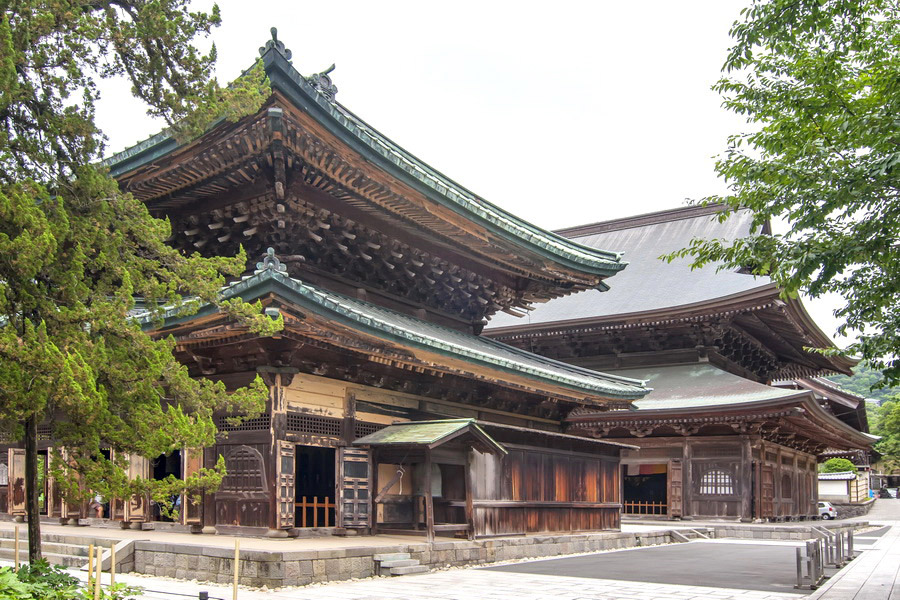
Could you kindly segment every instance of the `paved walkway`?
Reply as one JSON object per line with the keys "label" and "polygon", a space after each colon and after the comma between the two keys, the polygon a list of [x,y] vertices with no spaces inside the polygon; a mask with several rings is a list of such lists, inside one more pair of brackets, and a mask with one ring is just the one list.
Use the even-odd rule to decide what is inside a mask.
{"label": "paved walkway", "polygon": [[872,547],[831,578],[818,590],[809,596],[810,600],[900,600],[900,499],[881,499],[876,501],[870,513],[859,519],[890,526],[888,530],[875,541]]}
{"label": "paved walkway", "polygon": [[[800,600],[808,597],[802,594],[751,591],[700,586],[661,584],[551,575],[539,575],[494,571],[478,568],[467,568],[396,578],[379,578],[267,591],[240,588],[238,600],[419,600],[423,599],[444,600],[593,600]],[[145,587],[144,600],[176,600],[165,592],[196,596],[200,590],[208,591],[210,599],[232,600],[232,591],[230,587],[145,577],[123,576],[116,580]]]}

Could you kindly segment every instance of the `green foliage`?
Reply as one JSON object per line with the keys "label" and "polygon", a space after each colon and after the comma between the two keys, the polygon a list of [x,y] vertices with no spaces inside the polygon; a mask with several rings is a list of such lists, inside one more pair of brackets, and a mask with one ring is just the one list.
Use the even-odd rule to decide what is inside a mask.
{"label": "green foliage", "polygon": [[[45,561],[42,560],[20,566],[18,574],[8,567],[0,569],[0,600],[93,600],[94,590],[66,572],[64,568],[49,564]],[[101,586],[100,600],[131,600],[141,597],[140,590],[120,583],[113,586]]]}
{"label": "green foliage", "polygon": [[820,472],[827,473],[851,472],[856,473],[858,469],[850,460],[842,458],[831,458],[820,465]]}
{"label": "green foliage", "polygon": [[860,363],[854,370],[853,376],[836,376],[829,378],[844,389],[860,395],[878,399],[880,404],[866,403],[866,411],[870,433],[881,438],[874,446],[875,450],[881,454],[882,467],[886,473],[900,473],[900,402],[900,393],[891,388],[870,389],[881,380],[880,374],[865,363]]}
{"label": "green foliage", "polygon": [[881,380],[881,373],[870,366],[866,362],[862,362],[854,367],[852,376],[838,375],[827,378],[842,387],[841,388],[866,398],[873,398],[882,403],[890,399],[895,393],[892,389],[883,387],[878,389],[876,386]]}
{"label": "green foliage", "polygon": [[[169,222],[152,218],[143,204],[119,189],[98,164],[104,141],[93,120],[99,78],[123,76],[131,81],[134,94],[148,105],[151,114],[185,125],[178,131],[199,132],[214,118],[236,119],[258,108],[270,91],[258,65],[231,88],[221,89],[211,77],[215,48],[203,55],[192,43],[220,21],[216,6],[210,14],[190,11],[186,0],[61,0],[56,1],[20,0],[2,3],[0,17],[0,432],[22,440],[24,422],[49,420],[53,436],[67,452],[51,457],[52,470],[60,489],[71,497],[93,492],[123,498],[138,492],[168,498],[186,488],[194,496],[219,484],[224,467],[204,471],[187,482],[128,480],[128,455],[154,457],[177,449],[212,446],[215,433],[212,416],[215,411],[252,415],[262,409],[268,391],[259,377],[247,388],[229,392],[221,382],[194,380],[173,356],[175,340],[147,335],[132,317],[137,296],[158,324],[167,309],[184,316],[211,302],[252,331],[268,336],[282,328],[283,321],[262,316],[259,306],[221,298],[222,285],[243,273],[248,260],[242,250],[237,256],[206,259],[196,255],[185,256],[164,243],[171,233]],[[101,446],[116,450],[113,461],[103,458]],[[28,527],[40,525],[35,515]]]}
{"label": "green foliage", "polygon": [[[730,30],[734,41],[724,66],[725,76],[713,87],[723,95],[724,106],[747,119],[750,131],[730,136],[727,150],[717,161],[716,170],[728,183],[731,193],[702,200],[726,204],[729,210],[722,217],[746,207],[754,213],[754,234],[743,240],[693,240],[690,246],[667,257],[693,256],[694,266],[721,262],[726,268],[749,267],[755,274],[771,276],[788,297],[803,290],[813,297],[836,292],[845,302],[834,314],[841,320],[840,333],[858,333],[858,339],[847,351],[864,356],[889,385],[900,380],[900,247],[900,193],[900,140],[897,136],[900,110],[900,13],[896,0],[754,0]],[[787,222],[788,233],[762,236],[762,225],[770,220]]]}

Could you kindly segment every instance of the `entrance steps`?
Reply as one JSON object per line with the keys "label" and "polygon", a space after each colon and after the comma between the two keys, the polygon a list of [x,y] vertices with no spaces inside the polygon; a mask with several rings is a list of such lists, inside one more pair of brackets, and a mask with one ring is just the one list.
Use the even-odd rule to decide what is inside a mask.
{"label": "entrance steps", "polygon": [[[95,552],[98,548],[104,552],[104,561],[108,562],[109,547],[113,544],[117,544],[118,540],[81,535],[42,534],[42,556],[48,563],[60,566],[82,568],[88,563],[89,545],[95,545]],[[0,560],[15,561],[15,531],[0,530]],[[19,563],[28,562],[28,539],[25,531],[21,531],[19,542]]]}
{"label": "entrance steps", "polygon": [[683,543],[699,539],[710,539],[715,537],[715,530],[711,528],[699,527],[700,528],[686,529],[674,529],[669,531],[673,542],[679,543]]}
{"label": "entrance steps", "polygon": [[420,560],[412,559],[410,553],[392,553],[390,554],[375,554],[373,558],[376,564],[375,575],[385,575],[398,576],[429,572],[429,567],[420,564]]}

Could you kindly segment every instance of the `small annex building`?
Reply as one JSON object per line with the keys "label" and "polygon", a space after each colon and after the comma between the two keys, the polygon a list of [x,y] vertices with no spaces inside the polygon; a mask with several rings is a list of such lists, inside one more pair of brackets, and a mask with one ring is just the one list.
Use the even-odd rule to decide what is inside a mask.
{"label": "small annex building", "polygon": [[[302,529],[417,532],[424,535],[481,536],[618,529],[621,509],[620,454],[635,446],[567,433],[565,419],[575,410],[625,409],[649,392],[643,382],[550,359],[480,335],[487,319],[499,311],[514,312],[582,290],[601,290],[627,266],[617,252],[588,248],[523,221],[480,198],[405,151],[340,104],[328,73],[301,76],[275,31],[260,53],[273,93],[261,110],[235,123],[219,122],[190,143],[179,143],[163,132],[111,158],[107,164],[123,188],[145,203],[153,215],[171,219],[175,247],[211,256],[235,254],[241,245],[252,259],[245,276],[223,289],[223,297],[262,302],[268,315],[282,315],[286,327],[276,335],[261,338],[209,305],[188,317],[172,312],[161,325],[143,321],[153,335],[175,337],[177,355],[194,376],[215,379],[235,390],[260,374],[271,390],[264,414],[235,424],[227,413],[215,416],[221,435],[214,448],[182,449],[158,458],[131,457],[132,477],[185,477],[223,457],[228,471],[219,489],[197,505],[185,503],[181,526],[197,531],[282,536],[300,535]],[[0,508],[15,516],[24,513],[22,449],[11,443],[0,459],[8,470],[7,499]],[[112,499],[104,508],[104,519],[136,526],[160,518],[145,498]],[[67,523],[88,516],[87,506],[64,504],[47,477],[42,513]],[[51,424],[44,424],[40,441],[42,454],[56,451]]]}
{"label": "small annex building", "polygon": [[875,438],[867,433],[864,403],[823,382],[819,375],[850,372],[852,361],[805,350],[830,346],[830,341],[812,321],[799,300],[782,298],[776,286],[767,278],[709,267],[692,271],[686,259],[667,264],[658,257],[689,245],[693,238],[735,239],[750,233],[751,215],[741,212],[720,223],[721,206],[688,207],[567,229],[558,232],[585,246],[615,248],[627,255],[630,265],[607,294],[590,291],[547,302],[520,319],[504,315],[494,317],[485,332],[495,339],[570,364],[644,381],[653,391],[626,410],[577,407],[566,418],[567,432],[640,446],[623,454],[623,498],[625,515],[660,518],[790,519],[815,517],[818,494],[817,462],[824,453],[868,451]]}
{"label": "small annex building", "polygon": [[868,474],[849,471],[844,472],[824,473],[818,473],[818,484],[819,500],[843,503],[859,504],[869,500]]}

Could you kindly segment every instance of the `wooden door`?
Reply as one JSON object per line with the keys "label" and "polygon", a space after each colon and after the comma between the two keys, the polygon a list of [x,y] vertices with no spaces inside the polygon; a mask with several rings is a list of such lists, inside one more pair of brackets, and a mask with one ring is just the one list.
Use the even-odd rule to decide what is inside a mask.
{"label": "wooden door", "polygon": [[26,511],[25,488],[25,449],[9,448],[8,453],[8,513],[14,515],[25,515]]}
{"label": "wooden door", "polygon": [[668,469],[668,517],[673,518],[683,516],[683,467],[681,459],[673,459],[669,462]]}
{"label": "wooden door", "polygon": [[336,485],[337,503],[339,513],[336,521],[343,527],[348,528],[371,528],[371,479],[370,452],[360,448],[339,448],[339,474]]}
{"label": "wooden door", "polygon": [[775,476],[773,467],[770,465],[762,465],[760,469],[760,518],[775,518],[775,506],[774,502],[775,494]]}
{"label": "wooden door", "polygon": [[[148,499],[143,495],[133,495],[127,502],[125,508],[125,519],[130,522],[143,522],[149,520]],[[147,458],[137,455],[131,454],[129,457],[128,477],[132,480],[139,478],[148,478],[150,469],[150,464]]]}
{"label": "wooden door", "polygon": [[277,447],[276,482],[277,493],[276,502],[276,529],[289,529],[295,527],[296,479],[295,475],[296,463],[296,448],[294,443],[285,441],[279,441]]}
{"label": "wooden door", "polygon": [[[192,476],[197,475],[202,467],[203,459],[203,450],[186,448],[181,452],[182,464],[182,478],[186,481]],[[201,524],[202,520],[202,501],[195,503],[191,501],[190,495],[186,492],[182,494],[180,515],[182,524]]]}
{"label": "wooden door", "polygon": [[[61,504],[60,517],[64,519],[78,519],[84,516],[83,509],[86,503],[80,499],[69,501],[61,497]],[[80,488],[79,483],[82,476],[72,467],[73,462],[69,457],[67,452],[64,448],[60,450],[60,456],[62,461],[66,466],[65,475],[65,479],[70,482],[74,483],[76,487]]]}

